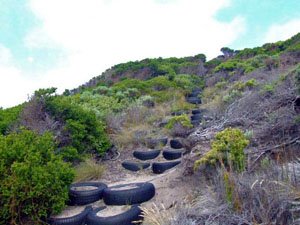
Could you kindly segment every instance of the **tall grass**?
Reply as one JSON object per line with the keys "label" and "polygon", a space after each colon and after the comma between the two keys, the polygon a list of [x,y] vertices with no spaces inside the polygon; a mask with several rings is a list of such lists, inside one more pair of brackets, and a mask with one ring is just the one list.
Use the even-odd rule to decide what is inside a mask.
{"label": "tall grass", "polygon": [[87,158],[75,168],[75,181],[78,182],[92,180],[99,180],[102,176],[105,170],[105,166],[97,163],[92,159],[91,158]]}

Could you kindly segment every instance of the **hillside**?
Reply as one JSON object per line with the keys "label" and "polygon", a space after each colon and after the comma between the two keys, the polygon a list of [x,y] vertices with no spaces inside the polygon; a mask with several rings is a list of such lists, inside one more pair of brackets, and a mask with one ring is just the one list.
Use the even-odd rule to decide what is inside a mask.
{"label": "hillside", "polygon": [[[0,224],[43,224],[51,222],[48,218],[62,218],[77,214],[87,206],[66,206],[70,200],[69,185],[85,181],[100,181],[111,186],[122,184],[148,182],[155,186],[155,195],[142,204],[143,224],[149,225],[240,224],[299,224],[299,186],[300,170],[299,164],[300,104],[300,33],[285,41],[266,44],[260,47],[235,50],[225,47],[221,49],[222,55],[208,61],[203,54],[181,58],[160,58],[117,64],[74,90],[67,90],[61,95],[56,94],[56,88],[41,89],[36,91],[27,102],[9,109],[0,109]],[[105,216],[115,215],[120,210],[109,206]],[[140,161],[136,155],[155,154],[160,154]],[[101,200],[91,204],[93,208],[104,206]],[[165,171],[161,168],[173,163],[170,169]]]}

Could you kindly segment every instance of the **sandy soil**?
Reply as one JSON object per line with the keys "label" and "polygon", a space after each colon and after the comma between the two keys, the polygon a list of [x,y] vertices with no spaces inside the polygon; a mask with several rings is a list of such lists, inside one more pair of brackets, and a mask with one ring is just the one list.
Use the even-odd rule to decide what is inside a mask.
{"label": "sandy soil", "polygon": [[82,191],[95,190],[98,188],[94,186],[83,186],[81,187],[72,187],[71,190],[78,191]]}
{"label": "sandy soil", "polygon": [[127,211],[132,207],[130,206],[107,206],[107,208],[98,212],[97,215],[97,216],[102,217],[106,217],[113,216],[123,213]]}

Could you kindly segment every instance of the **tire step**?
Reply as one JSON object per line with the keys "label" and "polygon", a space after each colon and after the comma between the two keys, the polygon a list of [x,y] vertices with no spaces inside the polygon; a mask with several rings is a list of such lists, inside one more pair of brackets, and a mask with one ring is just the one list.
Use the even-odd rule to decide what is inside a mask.
{"label": "tire step", "polygon": [[158,157],[161,151],[162,150],[152,150],[148,151],[134,151],[133,154],[134,157],[140,160],[149,160],[154,159]]}
{"label": "tire step", "polygon": [[173,160],[181,158],[184,152],[184,150],[164,150],[163,153],[163,157],[167,160]]}
{"label": "tire step", "polygon": [[150,167],[150,163],[146,162],[138,162],[128,161],[124,161],[122,164],[122,166],[126,169],[131,171],[136,172],[140,170],[146,169]]}
{"label": "tire step", "polygon": [[158,174],[164,173],[166,171],[176,166],[181,163],[181,160],[177,161],[167,162],[156,162],[152,164],[152,167],[153,173]]}

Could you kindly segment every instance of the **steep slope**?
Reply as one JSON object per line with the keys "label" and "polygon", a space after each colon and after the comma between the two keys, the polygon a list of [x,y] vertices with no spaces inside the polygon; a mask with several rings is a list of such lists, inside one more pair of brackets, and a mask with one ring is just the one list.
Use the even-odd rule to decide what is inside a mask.
{"label": "steep slope", "polygon": [[[55,146],[55,156],[71,163],[75,170],[77,180],[101,180],[111,185],[122,183],[152,181],[157,189],[157,196],[145,205],[145,224],[176,224],[258,224],[292,224],[299,220],[298,197],[299,164],[294,160],[298,158],[300,97],[300,33],[285,41],[268,44],[253,49],[233,50],[225,47],[220,50],[224,53],[208,62],[202,54],[191,57],[161,59],[148,59],[120,64],[113,67],[74,90],[66,90],[63,95],[57,95],[54,88],[37,90],[29,101],[15,108],[0,111],[1,140],[7,147],[0,148],[0,154],[5,160],[0,160],[0,171],[4,171],[0,181],[6,181],[17,174],[6,173],[24,162],[15,163],[8,154],[11,149],[21,150],[17,145],[10,145],[10,139],[15,137],[25,129],[34,131],[38,137],[52,132],[51,146]],[[180,145],[175,141],[179,140],[185,150],[182,163],[165,175],[154,175],[146,171],[135,173],[125,170],[121,165],[126,160],[135,160],[132,153],[137,150],[146,151],[155,147],[159,150],[169,150],[170,146]],[[38,217],[43,219],[63,209],[63,203],[53,209],[51,203],[46,211],[38,212],[32,217],[27,210],[32,209],[29,192],[16,204],[24,208],[18,208],[6,193],[0,191],[0,203],[6,205],[5,211],[0,211],[0,218],[7,223],[18,220],[19,223],[30,223]],[[33,176],[29,167],[19,167],[27,170],[23,183],[30,184]],[[58,177],[57,183],[61,183],[64,190],[62,202],[67,199],[67,184],[62,183],[63,177]],[[156,146],[157,141],[165,138],[176,140],[164,147],[160,144]],[[9,182],[0,182],[0,190],[10,190]],[[79,167],[88,168],[84,161],[90,158],[90,169],[83,172]],[[164,204],[164,207],[152,207],[151,203]],[[29,143],[18,138],[24,148]],[[167,160],[160,155],[159,161]]]}

